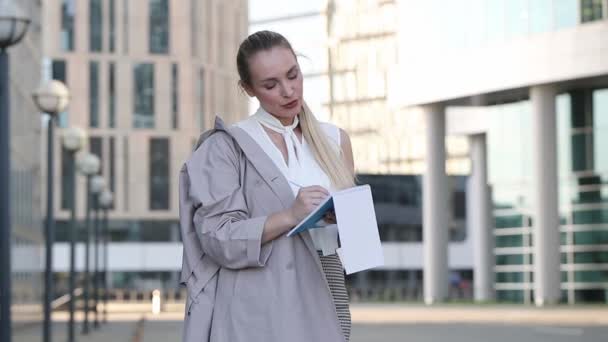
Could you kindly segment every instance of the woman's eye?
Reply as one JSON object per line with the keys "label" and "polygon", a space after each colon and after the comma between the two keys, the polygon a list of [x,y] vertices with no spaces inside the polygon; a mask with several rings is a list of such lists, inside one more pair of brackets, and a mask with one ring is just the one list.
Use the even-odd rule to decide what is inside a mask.
{"label": "woman's eye", "polygon": [[293,73],[292,75],[288,75],[289,80],[290,79],[294,79],[297,78],[298,74],[297,72]]}
{"label": "woman's eye", "polygon": [[271,85],[265,85],[265,88],[268,90],[270,90],[274,88],[276,86],[273,84]]}

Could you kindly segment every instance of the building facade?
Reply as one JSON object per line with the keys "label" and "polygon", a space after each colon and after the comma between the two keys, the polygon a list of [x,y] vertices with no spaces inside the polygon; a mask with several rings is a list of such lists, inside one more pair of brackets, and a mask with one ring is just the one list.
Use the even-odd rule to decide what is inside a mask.
{"label": "building facade", "polygon": [[[219,115],[227,122],[234,122],[247,115],[247,97],[238,91],[235,58],[238,46],[247,33],[248,5],[245,0],[154,0],[140,1],[118,0],[45,0],[44,5],[45,36],[44,43],[45,66],[49,77],[64,81],[72,93],[70,106],[58,119],[59,130],[69,126],[78,126],[87,130],[89,135],[86,149],[100,157],[102,174],[114,196],[114,205],[110,213],[110,228],[111,240],[109,258],[111,285],[116,288],[142,288],[177,287],[177,272],[181,265],[181,247],[178,220],[178,173],[182,164],[188,157],[200,133],[212,127],[215,115]],[[57,177],[56,208],[58,241],[64,242],[68,240],[67,221],[69,215],[67,188],[68,165],[58,137],[55,147],[58,159],[54,166]],[[83,219],[86,204],[85,180],[80,176],[77,183],[78,218]],[[61,243],[56,247],[55,264],[60,272],[67,270],[67,244]],[[65,283],[65,272],[58,275],[60,287]],[[84,259],[81,252],[78,261]]]}
{"label": "building facade", "polygon": [[8,50],[10,58],[10,97],[11,143],[10,147],[11,157],[10,183],[11,213],[11,232],[12,326],[15,334],[19,334],[19,329],[27,325],[42,321],[44,245],[44,238],[42,218],[41,187],[41,123],[42,119],[31,96],[40,82],[42,53],[41,7],[38,1],[24,1],[8,0],[7,6],[14,6],[15,10],[29,18],[31,22],[27,33],[22,41]]}
{"label": "building facade", "polygon": [[[349,277],[349,284],[355,297],[365,300],[378,298],[418,300],[423,299],[423,189],[425,165],[425,114],[417,108],[398,109],[391,97],[391,86],[400,87],[389,83],[393,66],[397,63],[402,48],[399,44],[400,18],[397,11],[399,5],[394,1],[333,1],[328,1],[328,54],[332,62],[329,74],[330,91],[328,101],[323,104],[330,114],[332,122],[346,130],[350,136],[354,152],[356,169],[360,181],[372,185],[381,239],[385,254],[385,266],[372,271],[364,272]],[[472,292],[466,286],[471,283],[473,262],[471,234],[467,230],[465,210],[466,194],[466,177],[470,169],[467,140],[461,137],[449,137],[446,142],[447,155],[446,170],[450,176],[445,185],[450,189],[444,211],[448,214],[444,226],[449,247],[444,248],[448,255],[450,275],[444,281],[450,284],[450,298],[469,298]]]}
{"label": "building facade", "polygon": [[[476,299],[542,304],[554,303],[608,302],[608,230],[604,195],[606,166],[601,151],[605,138],[604,125],[608,90],[607,2],[603,0],[578,0],[500,1],[470,0],[454,2],[397,0],[381,1],[336,2],[337,16],[330,41],[338,41],[334,59],[364,71],[380,68],[382,72],[355,73],[342,80],[334,74],[333,84],[343,83],[342,92],[356,92],[346,102],[358,112],[340,114],[340,102],[334,104],[333,118],[347,128],[353,137],[353,149],[381,173],[410,172],[411,163],[391,168],[381,161],[419,161],[417,172],[423,173],[423,241],[418,260],[423,271],[424,300],[429,304],[448,298],[453,257],[449,240],[449,174],[468,174],[466,202],[467,236],[471,236],[473,288]],[[387,141],[375,147],[367,138],[357,143],[357,120],[364,131],[378,131]],[[345,43],[361,39],[389,45],[379,49],[360,48],[350,53]],[[370,96],[357,96],[358,86],[371,88]],[[336,101],[341,100],[339,88],[333,91]],[[409,147],[418,145],[420,159]]]}

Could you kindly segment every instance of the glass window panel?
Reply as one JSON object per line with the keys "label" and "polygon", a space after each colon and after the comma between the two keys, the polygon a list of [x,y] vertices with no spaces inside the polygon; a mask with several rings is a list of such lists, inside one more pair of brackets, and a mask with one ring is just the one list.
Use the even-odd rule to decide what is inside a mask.
{"label": "glass window panel", "polygon": [[603,0],[581,0],[581,22],[587,22],[594,21],[602,19],[603,15]]}
{"label": "glass window panel", "polygon": [[[67,63],[63,60],[53,60],[51,68],[52,70],[52,79],[61,81],[69,87],[67,80]],[[57,123],[59,127],[64,128],[68,127],[69,123],[69,115],[67,110],[58,115],[57,119]]]}
{"label": "glass window panel", "polygon": [[608,271],[575,271],[574,274],[574,280],[577,282],[608,282]]}
{"label": "glass window panel", "polygon": [[116,41],[116,20],[115,15],[116,13],[115,0],[108,0],[109,2],[109,37],[109,51],[113,53],[114,51],[115,53]]}
{"label": "glass window panel", "polygon": [[205,86],[205,78],[204,80],[205,73],[203,67],[199,71],[197,81],[197,94],[198,100],[197,105],[198,111],[197,120],[199,124],[200,131],[205,131],[205,117],[204,113],[205,109],[204,107],[206,98],[204,84]]}
{"label": "glass window panel", "polygon": [[496,265],[523,265],[524,263],[524,255],[522,254],[517,254],[513,255],[497,255],[496,258]]}
{"label": "glass window panel", "polygon": [[172,93],[171,97],[172,103],[172,129],[178,129],[179,121],[179,71],[177,63],[172,63],[172,82],[171,80],[172,87]]}
{"label": "glass window panel", "polygon": [[486,3],[486,41],[490,44],[498,42],[503,41],[505,36],[505,0],[488,0]]}
{"label": "glass window panel", "polygon": [[574,263],[581,264],[591,263],[604,264],[608,264],[608,251],[597,251],[593,252],[574,252]]}
{"label": "glass window panel", "polygon": [[572,157],[571,155],[572,165],[572,171],[583,171],[591,169],[591,162],[588,157],[589,157],[589,150],[591,147],[590,143],[592,138],[591,133],[582,132],[584,133],[573,133],[571,139]]}
{"label": "glass window panel", "polygon": [[61,148],[61,209],[66,210],[70,208],[70,173],[71,173],[70,169],[72,165],[70,161],[70,154],[65,148]]}
{"label": "glass window panel", "polygon": [[109,188],[114,194],[116,190],[115,168],[115,154],[116,156],[115,149],[115,138],[110,136],[109,141],[109,161],[108,159],[109,165]]}
{"label": "glass window panel", "polygon": [[134,107],[134,120],[133,124],[134,128],[154,128],[155,103],[154,70],[154,65],[150,63],[141,63],[134,66],[134,97],[133,101]]}
{"label": "glass window panel", "polygon": [[574,238],[574,245],[585,245],[604,244],[608,244],[608,231],[587,231],[583,232],[573,232]]}
{"label": "glass window panel", "polygon": [[74,51],[74,44],[75,40],[74,36],[75,14],[75,0],[63,0],[61,6],[61,34],[60,38],[62,50],[68,52]]}
{"label": "glass window panel", "polygon": [[573,224],[591,224],[604,223],[608,223],[608,210],[594,209],[592,210],[582,210],[573,212]]}
{"label": "glass window panel", "polygon": [[110,61],[108,72],[108,102],[109,100],[108,107],[109,112],[108,115],[108,124],[109,128],[115,128],[116,124],[116,108],[117,104],[116,99],[116,76],[115,63]]}
{"label": "glass window panel", "polygon": [[95,61],[91,61],[89,64],[89,126],[93,128],[99,127],[99,62]]}
{"label": "glass window panel", "polygon": [[563,271],[559,273],[561,273],[561,282],[568,282],[568,272]]}
{"label": "glass window panel", "polygon": [[554,0],[553,4],[554,6],[554,16],[555,28],[557,29],[575,26],[578,24],[578,0]]}
{"label": "glass window panel", "polygon": [[496,292],[497,300],[503,302],[513,302],[520,303],[524,301],[524,291],[520,290],[497,290]]}
{"label": "glass window panel", "polygon": [[524,272],[499,272],[497,273],[496,274],[496,282],[499,283],[520,283],[524,282]]}
{"label": "glass window panel", "polygon": [[510,228],[523,227],[523,216],[521,215],[511,215],[509,216],[496,216],[495,219],[495,227],[498,228]]}
{"label": "glass window panel", "polygon": [[150,210],[165,210],[169,209],[169,178],[169,162],[170,158],[169,151],[169,140],[166,138],[152,138],[150,141]]}
{"label": "glass window panel", "polygon": [[509,0],[505,2],[505,35],[507,38],[511,38],[519,36],[524,35],[528,32],[528,21],[529,17],[528,6],[528,0]]}
{"label": "glass window panel", "polygon": [[169,7],[168,0],[149,0],[149,53],[157,53],[166,54],[169,50]]}
{"label": "glass window panel", "polygon": [[100,161],[100,170],[99,174],[103,174],[104,166],[103,151],[102,138],[100,137],[89,137],[89,150],[90,152],[98,157]]}
{"label": "glass window panel", "polygon": [[129,40],[129,33],[130,35],[129,26],[129,6],[130,0],[123,0],[123,13],[122,17],[123,25],[123,52],[125,55],[128,54]]}
{"label": "glass window panel", "polygon": [[522,247],[523,245],[523,236],[521,235],[506,235],[504,236],[496,236],[496,246],[497,248],[506,247]]}
{"label": "glass window panel", "polygon": [[601,172],[608,172],[608,154],[604,151],[608,150],[608,89],[593,90],[592,98],[594,129],[593,139],[594,147],[593,151],[595,167],[595,170]]}
{"label": "glass window panel", "polygon": [[98,52],[102,51],[103,37],[103,17],[102,0],[89,0],[89,50],[92,52]]}
{"label": "glass window panel", "polygon": [[529,0],[530,16],[529,22],[530,24],[530,32],[545,32],[551,30],[552,20],[552,0]]}

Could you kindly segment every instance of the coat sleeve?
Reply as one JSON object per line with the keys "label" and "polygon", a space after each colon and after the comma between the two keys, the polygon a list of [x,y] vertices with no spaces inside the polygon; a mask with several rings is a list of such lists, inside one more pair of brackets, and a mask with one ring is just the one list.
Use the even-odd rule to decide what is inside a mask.
{"label": "coat sleeve", "polygon": [[199,235],[203,251],[221,266],[232,269],[238,269],[252,267],[264,267],[270,255],[272,247],[272,241],[262,245],[262,235],[267,216],[251,217],[247,205],[243,190],[241,175],[240,154],[232,138],[224,132],[217,132],[206,139],[194,153],[192,157],[187,163],[187,169],[190,180],[190,193],[195,209],[193,222]]}

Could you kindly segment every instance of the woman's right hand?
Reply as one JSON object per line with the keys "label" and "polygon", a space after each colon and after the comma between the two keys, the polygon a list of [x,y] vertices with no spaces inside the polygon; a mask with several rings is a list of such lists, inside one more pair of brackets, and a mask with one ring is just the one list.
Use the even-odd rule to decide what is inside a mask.
{"label": "woman's right hand", "polygon": [[318,185],[303,187],[299,189],[298,193],[294,202],[289,210],[295,226],[316,208],[329,194],[328,190]]}

